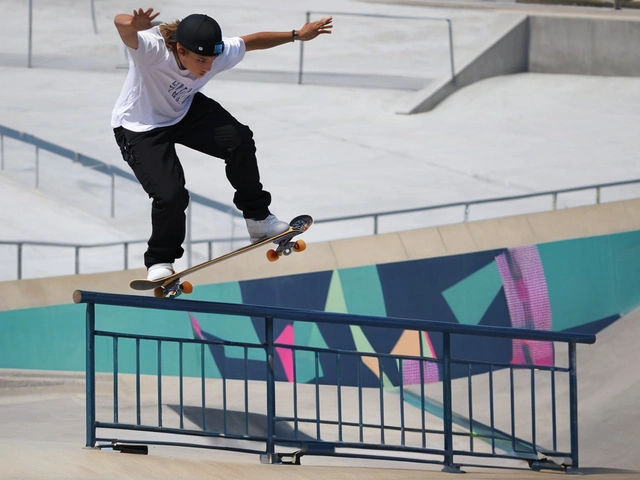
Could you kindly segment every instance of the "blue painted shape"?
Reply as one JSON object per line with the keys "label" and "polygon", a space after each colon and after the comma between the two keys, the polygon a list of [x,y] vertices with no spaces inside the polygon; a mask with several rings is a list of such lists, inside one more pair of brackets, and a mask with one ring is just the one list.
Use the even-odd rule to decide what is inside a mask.
{"label": "blue painted shape", "polygon": [[[318,327],[315,323],[307,322],[294,322],[294,333],[296,345],[327,349],[329,348]],[[309,382],[315,378],[315,356],[313,352],[303,351],[295,351],[296,373],[296,381],[303,383]],[[322,364],[321,362],[318,369],[320,377],[324,376]]]}
{"label": "blue painted shape", "polygon": [[[198,314],[196,317],[203,331],[210,333],[216,337],[223,340],[259,344],[260,340],[253,323],[250,317],[245,317],[226,315],[214,315]],[[228,282],[230,283],[217,284],[198,287],[198,295],[195,299],[215,302],[238,303],[243,303],[241,287],[239,282]],[[244,349],[240,347],[225,346],[225,355],[230,358],[239,359],[244,359]],[[264,355],[257,349],[250,348],[248,352],[249,360],[264,360]]]}

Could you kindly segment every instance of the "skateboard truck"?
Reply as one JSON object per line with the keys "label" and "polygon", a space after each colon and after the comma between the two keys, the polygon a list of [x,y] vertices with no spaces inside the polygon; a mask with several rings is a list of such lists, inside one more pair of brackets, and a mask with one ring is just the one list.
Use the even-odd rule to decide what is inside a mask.
{"label": "skateboard truck", "polygon": [[306,248],[306,242],[303,240],[298,240],[294,242],[288,241],[280,243],[275,249],[271,249],[267,251],[267,258],[270,262],[274,262],[278,260],[282,255],[287,256],[294,252],[303,252]]}
{"label": "skateboard truck", "polygon": [[160,286],[155,288],[153,293],[156,298],[175,298],[179,296],[183,293],[188,294],[192,293],[193,287],[191,283],[187,281],[181,283],[180,279],[178,278],[166,286]]}

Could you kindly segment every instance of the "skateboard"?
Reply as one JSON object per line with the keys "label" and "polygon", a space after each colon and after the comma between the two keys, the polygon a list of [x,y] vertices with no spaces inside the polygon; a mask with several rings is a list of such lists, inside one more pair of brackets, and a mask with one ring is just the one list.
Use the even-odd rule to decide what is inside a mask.
{"label": "skateboard", "polygon": [[133,290],[153,290],[156,298],[171,298],[176,297],[183,293],[188,294],[194,290],[191,282],[182,282],[181,278],[192,273],[236,256],[272,243],[277,246],[267,251],[267,259],[271,262],[277,261],[282,255],[287,256],[294,252],[300,252],[306,249],[306,243],[302,240],[294,240],[294,237],[303,233],[310,228],[313,223],[312,217],[308,215],[302,215],[294,218],[289,224],[289,229],[283,233],[267,238],[191,267],[163,278],[155,280],[142,279],[132,280],[129,285]]}

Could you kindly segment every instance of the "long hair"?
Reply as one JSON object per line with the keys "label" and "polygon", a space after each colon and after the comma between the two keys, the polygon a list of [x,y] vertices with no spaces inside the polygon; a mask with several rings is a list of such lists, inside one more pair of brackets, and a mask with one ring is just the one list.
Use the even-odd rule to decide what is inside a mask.
{"label": "long hair", "polygon": [[159,26],[161,34],[168,49],[175,52],[177,43],[176,36],[177,28],[181,20],[175,20],[174,22],[162,24]]}

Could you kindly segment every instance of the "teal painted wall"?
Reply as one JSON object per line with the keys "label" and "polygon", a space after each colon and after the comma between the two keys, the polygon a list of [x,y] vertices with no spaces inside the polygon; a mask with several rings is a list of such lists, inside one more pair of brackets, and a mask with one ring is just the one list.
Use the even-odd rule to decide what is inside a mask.
{"label": "teal painted wall", "polygon": [[[258,303],[364,314],[402,316],[476,324],[494,320],[499,325],[509,324],[508,312],[496,260],[506,249],[494,251],[308,274],[251,281],[198,286],[189,299],[239,303]],[[640,306],[640,231],[542,244],[537,246],[553,318],[552,330],[561,331],[620,316]],[[56,306],[0,312],[0,368],[83,371],[85,367],[85,305],[68,304]],[[97,329],[170,337],[193,338],[192,324],[185,313],[97,306]],[[203,330],[223,340],[259,342],[259,332],[250,318],[198,315],[197,320]],[[382,331],[352,329],[339,335],[350,335],[350,341],[361,351],[391,351],[399,339],[383,337]],[[294,322],[295,342],[302,345],[333,346],[336,340],[326,327]],[[141,372],[157,373],[157,344],[151,340],[141,344]],[[184,348],[184,375],[200,375],[203,351],[197,346]],[[99,339],[96,350],[98,371],[112,371],[113,349],[109,340]],[[174,344],[163,346],[163,374],[178,374],[178,347]],[[122,365],[135,365],[135,341],[123,339],[118,346]],[[209,352],[203,352],[206,376],[219,376],[218,368]],[[224,358],[242,360],[242,349],[224,346]],[[251,348],[248,360],[265,362],[264,351]],[[313,377],[313,369],[300,365],[298,375],[306,381]],[[297,296],[279,294],[295,287],[299,289]]]}

